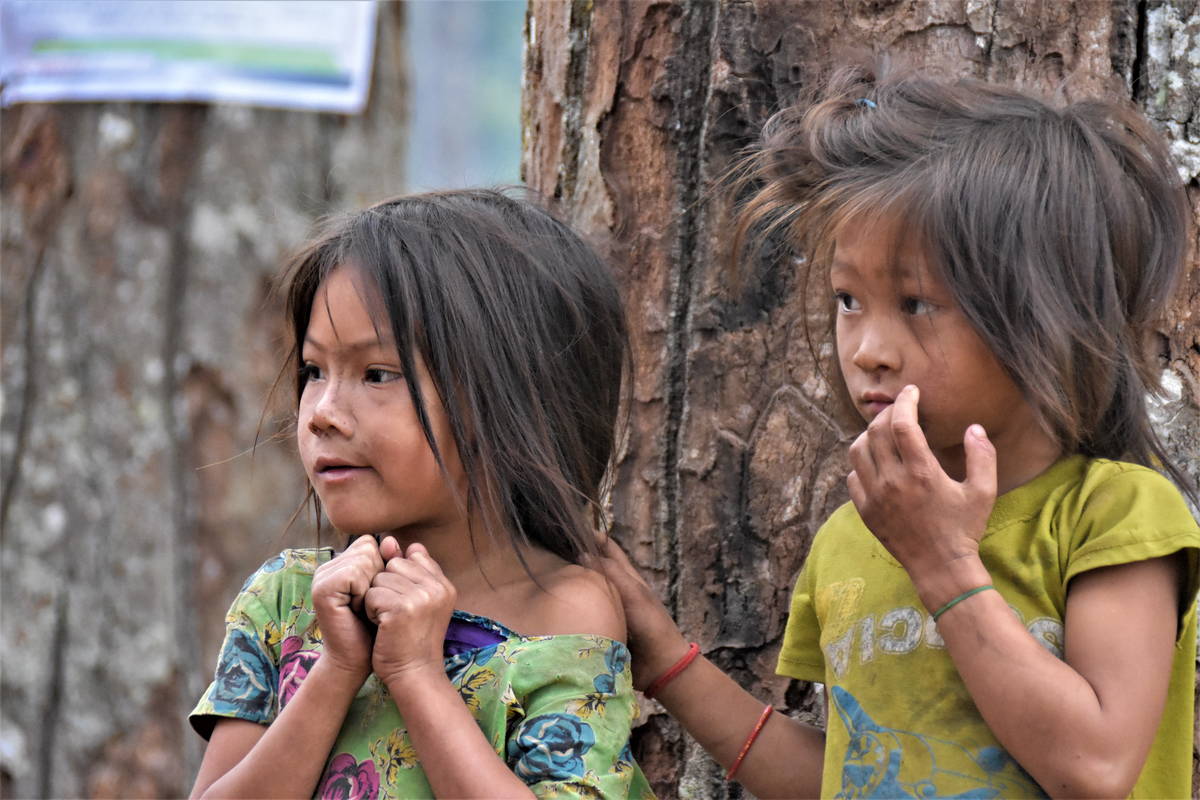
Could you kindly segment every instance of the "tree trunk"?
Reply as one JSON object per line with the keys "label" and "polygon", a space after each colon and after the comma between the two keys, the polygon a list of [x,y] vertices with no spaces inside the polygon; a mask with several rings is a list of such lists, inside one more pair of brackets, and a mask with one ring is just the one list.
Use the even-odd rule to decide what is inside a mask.
{"label": "tree trunk", "polygon": [[203,745],[184,720],[215,664],[225,610],[243,579],[276,544],[304,491],[284,416],[267,415],[256,455],[250,456],[266,395],[280,365],[284,325],[265,295],[282,253],[300,243],[316,215],[393,194],[401,187],[404,120],[403,6],[380,6],[372,98],[366,113],[357,117],[224,106],[129,104],[24,105],[5,110],[3,127],[2,318],[4,388],[0,514],[3,592],[1,796],[185,796]]}
{"label": "tree trunk", "polygon": [[[803,333],[801,296],[791,274],[765,263],[748,266],[744,290],[735,292],[721,252],[728,234],[729,202],[713,189],[739,149],[750,143],[770,111],[794,102],[838,52],[855,47],[885,49],[934,74],[965,75],[1041,90],[1062,88],[1068,98],[1091,95],[1133,98],[1169,136],[1200,214],[1200,65],[1186,55],[1200,46],[1195,0],[1040,2],[1029,0],[721,0],[690,2],[532,0],[527,19],[523,178],[532,188],[561,199],[576,224],[605,244],[620,270],[633,330],[635,364],[629,433],[621,448],[612,503],[617,535],[659,590],[687,634],[749,690],[810,719],[820,717],[810,688],[773,675],[792,583],[819,523],[844,499],[845,451],[858,423],[833,409],[829,388],[817,373]],[[1190,473],[1200,478],[1200,269],[1194,260],[1184,293],[1161,330],[1169,400],[1157,412],[1170,447]],[[635,734],[639,758],[661,795],[718,798],[740,794],[656,706],[648,702],[647,721]]]}

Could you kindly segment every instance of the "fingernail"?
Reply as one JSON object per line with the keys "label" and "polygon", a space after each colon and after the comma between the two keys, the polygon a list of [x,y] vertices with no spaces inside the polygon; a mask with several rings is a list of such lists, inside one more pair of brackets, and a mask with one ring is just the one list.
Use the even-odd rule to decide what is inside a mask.
{"label": "fingernail", "polygon": [[987,439],[986,431],[980,424],[972,424],[969,428],[969,432],[978,439],[985,440]]}

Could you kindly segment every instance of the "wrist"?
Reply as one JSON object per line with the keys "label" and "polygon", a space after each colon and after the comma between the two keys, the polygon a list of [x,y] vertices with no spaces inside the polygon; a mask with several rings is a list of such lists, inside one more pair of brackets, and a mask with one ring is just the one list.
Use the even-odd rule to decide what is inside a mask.
{"label": "wrist", "polygon": [[326,653],[317,659],[305,680],[305,684],[311,681],[324,685],[333,691],[341,693],[348,693],[351,697],[356,694],[371,673],[367,668],[343,664]]}
{"label": "wrist", "polygon": [[398,705],[402,706],[405,699],[420,695],[424,692],[452,686],[442,663],[432,664],[425,661],[382,672],[376,671],[377,676],[386,686]]}
{"label": "wrist", "polygon": [[976,552],[944,563],[935,570],[932,569],[919,578],[910,574],[919,597],[928,611],[932,613],[962,594],[978,587],[992,583],[992,578]]}

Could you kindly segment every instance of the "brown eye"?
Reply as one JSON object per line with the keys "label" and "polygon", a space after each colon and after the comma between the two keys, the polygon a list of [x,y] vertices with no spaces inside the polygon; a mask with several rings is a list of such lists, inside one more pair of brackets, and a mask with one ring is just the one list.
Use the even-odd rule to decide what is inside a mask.
{"label": "brown eye", "polygon": [[919,315],[928,314],[937,309],[936,306],[928,301],[920,298],[910,297],[902,300],[902,309],[906,315]]}
{"label": "brown eye", "polygon": [[835,292],[835,301],[838,311],[842,313],[850,313],[860,310],[861,306],[853,296],[844,292]]}
{"label": "brown eye", "polygon": [[365,370],[364,379],[367,383],[386,384],[398,380],[402,378],[402,374],[397,371],[389,369],[377,367],[372,367]]}
{"label": "brown eye", "polygon": [[310,362],[306,362],[299,368],[298,373],[301,384],[306,384],[312,380],[318,379],[322,377],[320,369],[315,365]]}

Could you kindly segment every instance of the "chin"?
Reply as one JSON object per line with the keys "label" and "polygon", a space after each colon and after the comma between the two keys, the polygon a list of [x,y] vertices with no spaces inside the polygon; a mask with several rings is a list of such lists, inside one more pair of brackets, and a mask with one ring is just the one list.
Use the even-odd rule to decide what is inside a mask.
{"label": "chin", "polygon": [[339,514],[325,506],[324,512],[332,526],[340,532],[352,537],[366,534],[373,535],[392,527],[382,520],[367,518],[357,515]]}

